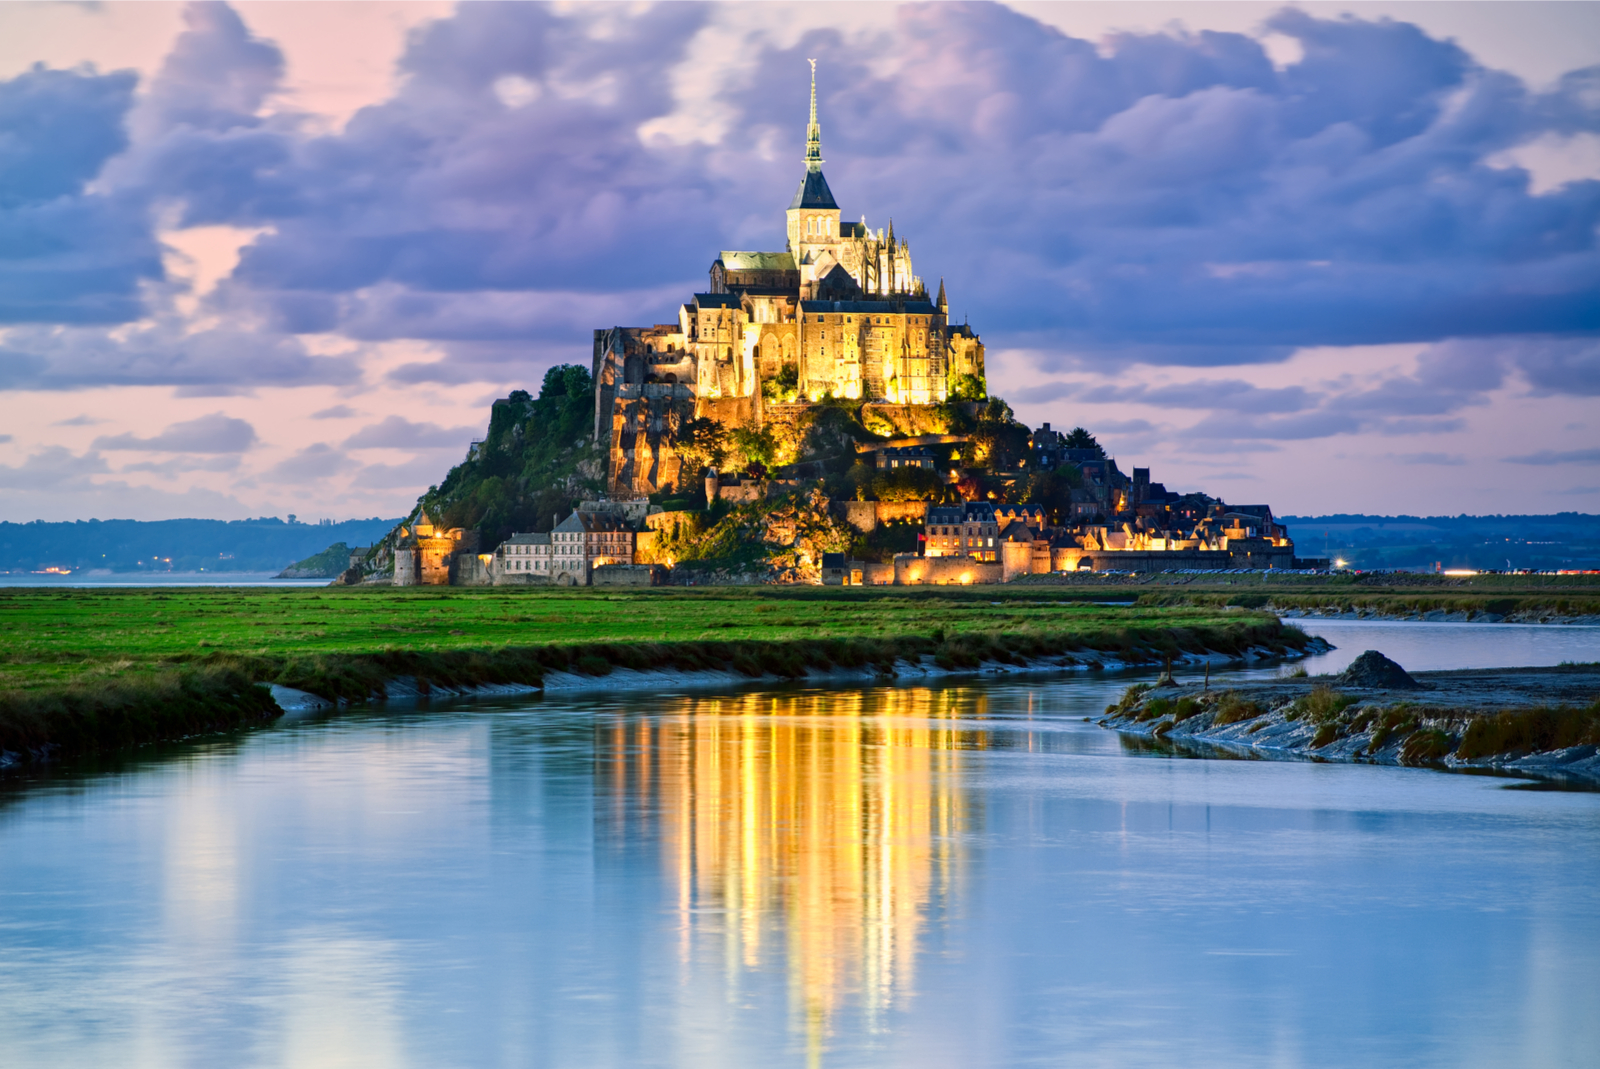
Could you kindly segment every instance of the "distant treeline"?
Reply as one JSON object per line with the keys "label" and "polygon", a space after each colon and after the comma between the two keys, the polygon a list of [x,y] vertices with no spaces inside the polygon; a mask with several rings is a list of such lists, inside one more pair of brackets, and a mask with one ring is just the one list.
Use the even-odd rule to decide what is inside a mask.
{"label": "distant treeline", "polygon": [[1411,569],[1470,568],[1481,570],[1530,569],[1542,570],[1600,568],[1600,516],[1573,512],[1539,515],[1434,516],[1342,514],[1278,517],[1288,527],[1300,554],[1340,556],[1354,567],[1366,569],[1399,568]]}
{"label": "distant treeline", "polygon": [[387,533],[399,520],[375,518],[322,525],[286,522],[274,516],[235,521],[181,519],[160,521],[98,520],[51,523],[39,521],[22,524],[0,521],[0,572],[40,572],[52,567],[72,570],[107,569],[118,572],[198,572],[277,571],[341,541],[351,546],[369,545]]}

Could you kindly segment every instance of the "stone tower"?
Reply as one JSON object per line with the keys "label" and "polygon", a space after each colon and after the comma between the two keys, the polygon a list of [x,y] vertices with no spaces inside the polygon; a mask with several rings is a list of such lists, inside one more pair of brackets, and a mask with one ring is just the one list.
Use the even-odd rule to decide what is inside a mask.
{"label": "stone tower", "polygon": [[788,250],[799,270],[802,285],[813,283],[840,261],[840,210],[823,175],[816,93],[816,60],[811,59],[810,107],[803,177],[787,211]]}

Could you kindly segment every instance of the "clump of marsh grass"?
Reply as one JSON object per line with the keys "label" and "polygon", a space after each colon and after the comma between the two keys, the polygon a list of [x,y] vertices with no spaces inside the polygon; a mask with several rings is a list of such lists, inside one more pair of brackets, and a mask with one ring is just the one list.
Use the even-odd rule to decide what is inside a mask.
{"label": "clump of marsh grass", "polygon": [[1264,714],[1266,710],[1255,702],[1244,699],[1236,691],[1228,691],[1218,700],[1218,710],[1213,724],[1223,726],[1253,719]]}
{"label": "clump of marsh grass", "polygon": [[1192,697],[1185,697],[1178,700],[1173,707],[1172,714],[1176,722],[1181,722],[1201,713],[1204,709],[1203,703]]}
{"label": "clump of marsh grass", "polygon": [[1401,702],[1385,709],[1379,714],[1368,749],[1368,753],[1375,753],[1385,746],[1390,738],[1396,734],[1407,735],[1417,726],[1417,716],[1413,707],[1408,703]]}
{"label": "clump of marsh grass", "polygon": [[1141,683],[1128,686],[1118,702],[1108,705],[1105,713],[1110,716],[1119,716],[1131,714],[1139,705],[1145,695],[1153,689],[1152,684]]}
{"label": "clump of marsh grass", "polygon": [[1289,720],[1308,719],[1317,724],[1323,724],[1338,717],[1343,710],[1358,702],[1357,698],[1342,694],[1325,685],[1319,685],[1308,694],[1297,699],[1291,706],[1286,716]]}
{"label": "clump of marsh grass", "polygon": [[1453,736],[1443,729],[1435,727],[1417,730],[1410,735],[1402,745],[1400,759],[1403,764],[1421,764],[1437,761],[1451,753],[1456,747],[1456,742]]}
{"label": "clump of marsh grass", "polygon": [[1559,707],[1555,708],[1541,707],[1476,716],[1468,723],[1456,755],[1465,760],[1513,754],[1545,752],[1583,745],[1600,745],[1600,699],[1587,708]]}

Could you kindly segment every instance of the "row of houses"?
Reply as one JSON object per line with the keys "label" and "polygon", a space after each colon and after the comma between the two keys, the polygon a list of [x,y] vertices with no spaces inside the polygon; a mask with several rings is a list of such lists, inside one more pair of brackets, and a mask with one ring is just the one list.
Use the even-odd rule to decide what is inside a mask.
{"label": "row of houses", "polygon": [[[1296,559],[1292,542],[1267,505],[1230,506],[1214,501],[1193,521],[1176,510],[1138,509],[1119,522],[1052,526],[1044,507],[1028,503],[967,502],[949,506],[918,503],[836,502],[841,518],[865,532],[880,522],[921,519],[920,550],[880,562],[848,560],[843,554],[826,554],[820,565],[824,584],[904,585],[1007,582],[1021,575],[1057,572],[1324,568],[1327,561]],[[547,532],[516,533],[491,550],[480,551],[475,531],[440,528],[425,514],[403,529],[394,556],[394,585],[656,585],[667,581],[668,568],[648,562],[656,525],[672,516],[643,500],[586,502]]]}
{"label": "row of houses", "polygon": [[650,585],[660,582],[660,566],[635,565],[639,542],[638,521],[648,513],[648,502],[585,502],[578,510],[554,523],[550,532],[516,533],[491,550],[479,552],[477,533],[460,528],[447,529],[435,524],[424,511],[415,523],[402,527],[394,558],[394,586],[433,585],[474,586],[499,585]]}
{"label": "row of houses", "polygon": [[[1117,526],[1100,524],[1059,527],[1048,526],[1045,512],[1039,505],[969,502],[927,508],[921,552],[896,555],[891,561],[851,561],[843,554],[826,554],[821,566],[823,585],[925,585],[1009,582],[1023,575],[1093,570],[1131,572],[1201,570],[1326,568],[1328,561],[1298,559],[1286,529],[1275,522],[1269,505],[1226,506],[1218,502],[1194,525],[1161,526],[1161,520],[1138,514]],[[1164,521],[1175,522],[1170,512]]]}

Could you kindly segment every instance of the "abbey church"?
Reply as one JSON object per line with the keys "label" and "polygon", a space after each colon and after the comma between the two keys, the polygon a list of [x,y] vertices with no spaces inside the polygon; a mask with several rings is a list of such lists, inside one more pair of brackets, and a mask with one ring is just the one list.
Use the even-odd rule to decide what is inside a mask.
{"label": "abbey church", "polygon": [[951,325],[943,282],[933,299],[913,270],[909,246],[893,232],[845,221],[823,174],[813,61],[804,175],[786,213],[786,248],[782,251],[725,251],[711,264],[708,289],[680,307],[677,324],[595,330],[593,368],[596,396],[595,442],[608,446],[608,487],[617,495],[647,494],[693,482],[699,471],[686,471],[675,447],[679,429],[690,419],[709,418],[728,428],[789,425],[816,403],[831,398],[865,403],[890,427],[925,426],[928,407],[954,397],[982,396],[984,377],[983,345],[966,325]]}

